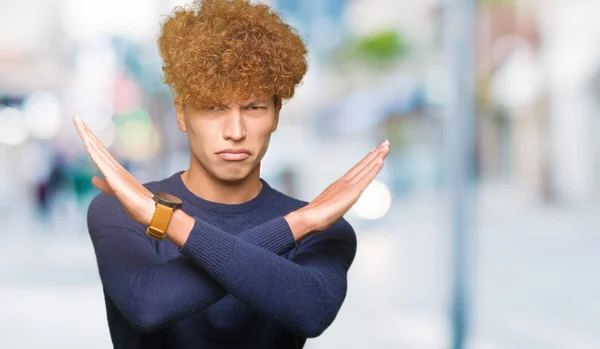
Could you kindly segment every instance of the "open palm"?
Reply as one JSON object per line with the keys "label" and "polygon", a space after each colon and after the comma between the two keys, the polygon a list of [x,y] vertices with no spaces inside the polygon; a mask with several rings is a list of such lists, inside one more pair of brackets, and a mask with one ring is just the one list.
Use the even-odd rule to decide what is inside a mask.
{"label": "open palm", "polygon": [[103,179],[94,176],[92,180],[93,185],[105,193],[117,197],[123,206],[128,215],[135,221],[145,225],[149,225],[151,221],[155,206],[154,200],[152,198],[153,194],[148,190],[119,163],[113,157],[92,132],[80,117],[75,116],[73,120],[79,136],[83,142],[87,152],[105,178]]}
{"label": "open palm", "polygon": [[326,229],[345,214],[355,203],[364,191],[380,171],[383,166],[385,158],[389,152],[389,141],[386,140],[383,144],[374,149],[336,181],[332,183],[319,195],[306,206],[297,211],[302,212],[304,218],[310,221],[306,224],[311,227],[311,231],[321,231]]}

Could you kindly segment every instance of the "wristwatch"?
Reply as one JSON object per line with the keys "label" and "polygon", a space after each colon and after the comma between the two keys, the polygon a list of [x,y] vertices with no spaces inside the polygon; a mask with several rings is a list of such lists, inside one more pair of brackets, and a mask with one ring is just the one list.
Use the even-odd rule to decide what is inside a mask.
{"label": "wristwatch", "polygon": [[163,240],[166,234],[166,231],[174,210],[182,208],[182,202],[179,198],[167,193],[161,192],[153,193],[153,200],[156,202],[155,211],[150,224],[147,228],[146,233],[148,236],[157,240]]}

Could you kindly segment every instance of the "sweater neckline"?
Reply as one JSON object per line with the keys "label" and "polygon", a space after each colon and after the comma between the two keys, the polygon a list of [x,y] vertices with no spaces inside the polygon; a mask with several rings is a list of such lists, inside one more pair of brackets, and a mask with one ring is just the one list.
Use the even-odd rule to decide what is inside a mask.
{"label": "sweater neckline", "polygon": [[266,181],[262,178],[260,178],[262,185],[261,189],[257,196],[245,202],[237,204],[227,204],[210,201],[202,198],[190,191],[185,184],[181,176],[184,170],[176,171],[169,179],[169,183],[175,188],[176,195],[180,195],[194,207],[219,213],[224,213],[237,214],[250,211],[261,205],[268,196],[272,193],[272,189]]}

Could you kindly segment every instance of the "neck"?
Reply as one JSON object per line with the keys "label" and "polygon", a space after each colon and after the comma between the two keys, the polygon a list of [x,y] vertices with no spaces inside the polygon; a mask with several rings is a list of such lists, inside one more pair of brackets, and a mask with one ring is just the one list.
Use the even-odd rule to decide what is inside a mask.
{"label": "neck", "polygon": [[205,200],[217,203],[228,204],[239,204],[244,203],[258,196],[262,188],[262,184],[260,180],[260,163],[246,178],[236,181],[224,181],[214,177],[210,174],[198,163],[191,161],[190,168],[181,174],[182,181],[188,189],[190,191],[197,196]]}

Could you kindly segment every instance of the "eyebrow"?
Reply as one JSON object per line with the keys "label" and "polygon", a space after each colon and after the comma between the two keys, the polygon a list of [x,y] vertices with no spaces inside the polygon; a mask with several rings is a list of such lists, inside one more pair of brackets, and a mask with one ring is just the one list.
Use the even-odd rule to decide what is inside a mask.
{"label": "eyebrow", "polygon": [[253,106],[259,104],[266,104],[267,102],[263,100],[257,100],[253,101],[247,104],[242,106],[244,108],[248,108],[246,107]]}

